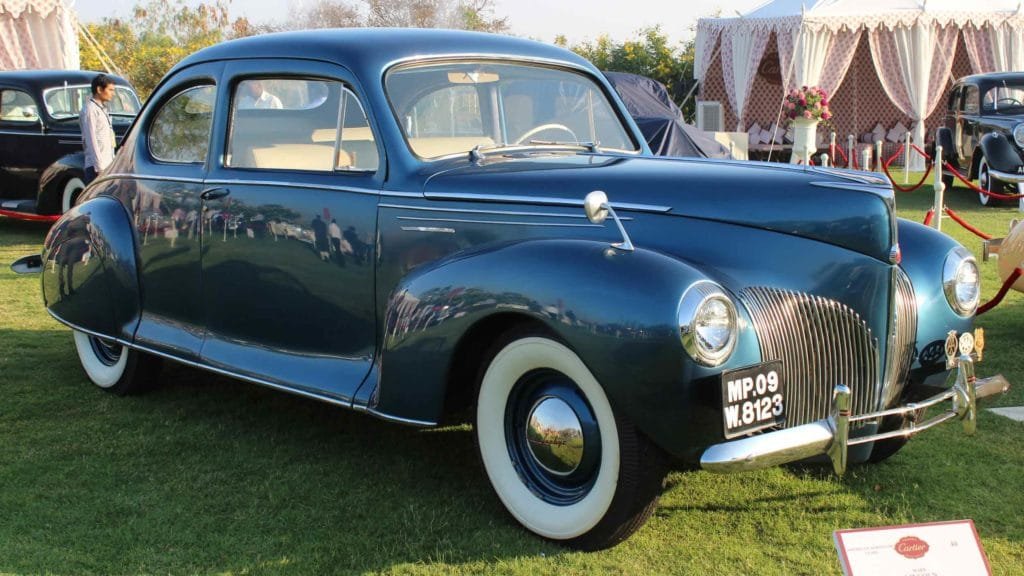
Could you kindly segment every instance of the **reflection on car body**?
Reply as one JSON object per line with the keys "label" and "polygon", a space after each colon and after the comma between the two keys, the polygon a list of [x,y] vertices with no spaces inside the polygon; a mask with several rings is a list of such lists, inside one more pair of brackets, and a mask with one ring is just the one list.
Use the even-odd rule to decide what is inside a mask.
{"label": "reflection on car body", "polygon": [[[89,271],[61,282],[44,272],[43,291],[48,312],[73,329],[83,366],[94,383],[119,394],[139,390],[156,358],[166,358],[410,425],[433,426],[461,416],[471,418],[485,471],[498,497],[517,520],[536,534],[587,550],[615,545],[652,514],[667,468],[673,461],[730,473],[816,457],[830,459],[836,469],[893,455],[910,435],[940,422],[915,422],[915,399],[940,404],[972,432],[977,398],[1002,390],[1000,380],[974,380],[972,352],[944,359],[918,355],[918,346],[971,330],[980,290],[975,260],[949,237],[895,217],[890,184],[867,174],[815,168],[653,157],[605,78],[591,64],[560,48],[509,37],[430,30],[346,30],[260,36],[217,45],[189,57],[170,72],[148,101],[110,172],[96,181],[47,238],[42,260],[49,263],[82,235],[71,230],[87,220],[93,250]],[[249,107],[244,83],[257,80],[272,106]],[[752,384],[744,394],[728,396],[729,375]]]}

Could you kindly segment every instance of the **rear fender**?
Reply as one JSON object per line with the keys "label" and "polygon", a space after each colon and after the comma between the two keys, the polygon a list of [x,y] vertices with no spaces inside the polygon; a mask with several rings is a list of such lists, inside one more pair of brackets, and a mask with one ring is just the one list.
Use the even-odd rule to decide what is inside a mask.
{"label": "rear fender", "polygon": [[99,334],[130,340],[138,323],[140,304],[134,237],[130,220],[123,206],[115,199],[99,196],[74,207],[55,223],[45,239],[42,255],[42,282],[44,302],[48,310],[61,321]]}
{"label": "rear fender", "polygon": [[[680,343],[677,316],[680,297],[691,284],[707,277],[686,263],[650,250],[618,251],[601,242],[577,240],[536,240],[508,244],[441,262],[406,278],[392,293],[386,311],[377,386],[370,396],[368,409],[379,414],[425,423],[438,422],[442,415],[448,378],[461,340],[476,325],[497,314],[518,315],[554,334],[576,352],[604,387],[612,403],[660,445],[669,449],[683,445],[689,387],[684,384],[720,371],[700,367],[690,360]],[[733,355],[737,362],[757,361],[756,342],[749,341],[754,359]]]}

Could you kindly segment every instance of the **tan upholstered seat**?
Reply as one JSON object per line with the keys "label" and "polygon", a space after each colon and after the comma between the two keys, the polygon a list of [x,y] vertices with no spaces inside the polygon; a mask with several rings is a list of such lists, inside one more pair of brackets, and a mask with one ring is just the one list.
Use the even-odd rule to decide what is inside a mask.
{"label": "tan upholstered seat", "polygon": [[[306,170],[330,171],[334,169],[333,161],[334,147],[329,145],[317,144],[284,144],[267,147],[257,147],[252,149],[252,165],[246,167]],[[351,163],[351,157],[344,151],[339,151],[339,161],[337,167],[348,167]]]}
{"label": "tan upholstered seat", "polygon": [[491,138],[484,136],[473,136],[469,137],[431,137],[409,138],[410,145],[414,152],[420,156],[428,158],[437,157],[452,154],[467,152],[478,145],[485,146],[491,146],[495,144]]}

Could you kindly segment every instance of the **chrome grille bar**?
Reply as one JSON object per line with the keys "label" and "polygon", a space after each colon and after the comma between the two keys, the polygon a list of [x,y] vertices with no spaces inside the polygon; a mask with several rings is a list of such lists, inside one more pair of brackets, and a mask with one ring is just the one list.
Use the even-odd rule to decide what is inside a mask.
{"label": "chrome grille bar", "polygon": [[906,382],[915,354],[918,315],[916,298],[910,279],[901,268],[896,267],[894,272],[892,316],[890,326],[890,343],[887,353],[884,381],[885,388],[882,408],[892,406],[898,399]]}
{"label": "chrome grille bar", "polygon": [[[852,411],[854,415],[873,412],[879,409],[879,345],[871,330],[856,312],[839,302],[810,294],[767,287],[748,287],[740,293],[739,298],[751,315],[764,361],[781,359],[787,398],[786,428],[807,424],[829,416],[834,386],[841,383],[852,389]],[[892,368],[900,370],[900,362]]]}

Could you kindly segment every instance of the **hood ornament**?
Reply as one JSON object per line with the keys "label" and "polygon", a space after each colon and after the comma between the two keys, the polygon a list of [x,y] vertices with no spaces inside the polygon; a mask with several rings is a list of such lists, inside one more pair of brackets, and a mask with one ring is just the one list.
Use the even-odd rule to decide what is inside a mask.
{"label": "hood ornament", "polygon": [[629,252],[634,251],[634,247],[621,221],[612,207],[605,192],[599,190],[595,190],[586,195],[584,202],[584,208],[586,216],[591,223],[598,224],[603,223],[609,215],[613,218],[623,238],[623,242],[613,243],[612,247],[620,250]]}

